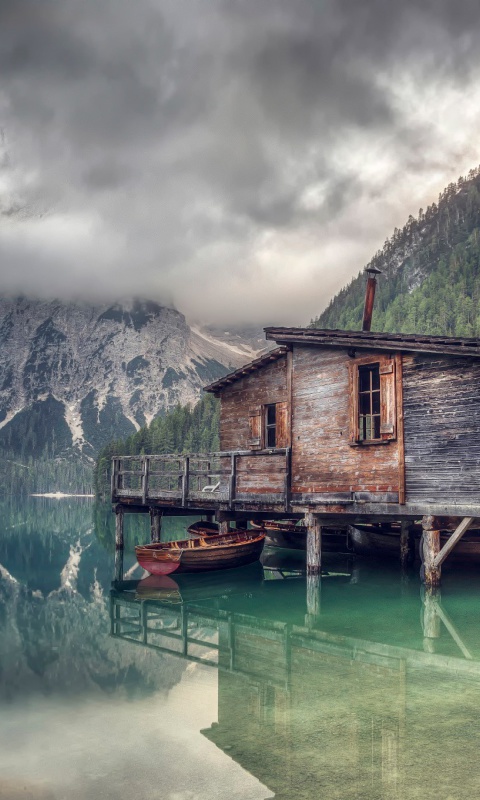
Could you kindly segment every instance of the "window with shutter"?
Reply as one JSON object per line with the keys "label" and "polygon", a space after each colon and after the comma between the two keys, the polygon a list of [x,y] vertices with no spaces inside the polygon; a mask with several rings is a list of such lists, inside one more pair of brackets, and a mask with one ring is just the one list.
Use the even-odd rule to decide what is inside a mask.
{"label": "window with shutter", "polygon": [[352,444],[371,444],[396,439],[396,401],[395,378],[395,363],[393,359],[387,358],[381,358],[374,361],[363,360],[358,363],[350,363],[351,423],[350,440]]}
{"label": "window with shutter", "polygon": [[289,446],[290,442],[288,418],[288,403],[286,402],[276,403],[276,448],[285,448]]}
{"label": "window with shutter", "polygon": [[249,421],[250,437],[248,441],[248,445],[250,449],[261,449],[262,443],[262,424],[261,408],[252,409],[249,414]]}
{"label": "window with shutter", "polygon": [[396,398],[395,375],[395,360],[386,358],[380,366],[380,395],[381,405],[380,434],[382,439],[396,439]]}

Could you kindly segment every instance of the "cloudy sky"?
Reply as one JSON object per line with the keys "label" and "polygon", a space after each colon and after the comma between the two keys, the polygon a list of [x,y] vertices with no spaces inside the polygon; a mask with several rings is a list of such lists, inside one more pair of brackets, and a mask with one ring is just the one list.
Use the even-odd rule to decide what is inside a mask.
{"label": "cloudy sky", "polygon": [[333,293],[363,266],[394,229],[435,199],[444,186],[480,162],[480,5],[477,0],[127,0],[0,0],[0,291],[102,300],[135,294],[173,303],[190,317],[209,321],[302,324],[321,311]]}

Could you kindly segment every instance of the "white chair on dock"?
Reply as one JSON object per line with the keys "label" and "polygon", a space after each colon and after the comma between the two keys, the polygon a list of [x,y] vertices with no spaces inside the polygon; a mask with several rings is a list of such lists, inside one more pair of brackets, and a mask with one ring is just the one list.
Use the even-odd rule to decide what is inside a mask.
{"label": "white chair on dock", "polygon": [[203,487],[202,492],[207,492],[212,493],[218,491],[220,486],[220,481],[217,482],[217,483],[209,485]]}

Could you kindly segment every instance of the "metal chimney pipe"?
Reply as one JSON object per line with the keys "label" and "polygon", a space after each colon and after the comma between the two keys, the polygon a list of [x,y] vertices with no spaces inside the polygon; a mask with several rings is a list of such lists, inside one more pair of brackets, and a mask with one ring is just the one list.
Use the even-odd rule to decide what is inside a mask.
{"label": "metal chimney pipe", "polygon": [[368,275],[365,299],[362,327],[362,331],[370,331],[372,319],[375,295],[376,287],[376,275],[381,274],[380,270],[374,267],[364,269]]}

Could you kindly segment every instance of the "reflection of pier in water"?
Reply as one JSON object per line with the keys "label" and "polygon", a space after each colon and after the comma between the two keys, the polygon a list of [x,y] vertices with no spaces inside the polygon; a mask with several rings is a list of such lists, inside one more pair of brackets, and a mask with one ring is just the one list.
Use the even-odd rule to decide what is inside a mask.
{"label": "reflection of pier in water", "polygon": [[[263,580],[258,575],[244,576],[244,584],[228,594],[228,583],[199,599],[189,598],[190,584],[160,599],[139,594],[133,581],[118,584],[111,594],[111,630],[114,637],[218,667],[218,721],[202,733],[274,792],[276,798],[379,798],[448,797],[454,800],[475,795],[478,778],[475,766],[480,727],[476,712],[480,698],[480,650],[474,613],[450,597],[448,614],[438,595],[419,598],[417,586],[397,586],[396,614],[388,621],[389,598],[381,588],[377,618],[370,607],[362,612],[362,572],[359,576],[331,575],[323,578],[316,621],[306,609],[305,579]],[[365,585],[371,598],[376,593],[369,577]]]}

